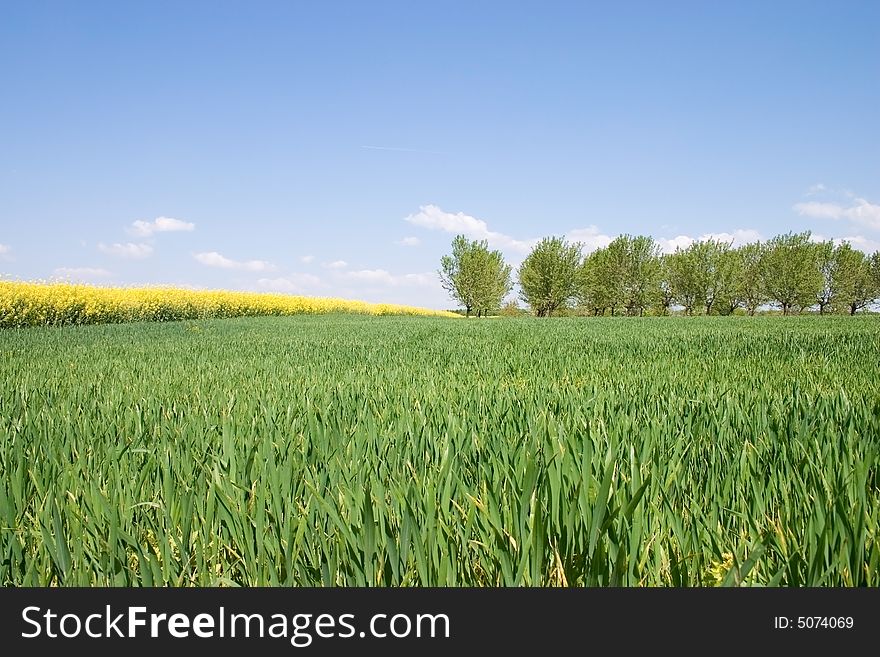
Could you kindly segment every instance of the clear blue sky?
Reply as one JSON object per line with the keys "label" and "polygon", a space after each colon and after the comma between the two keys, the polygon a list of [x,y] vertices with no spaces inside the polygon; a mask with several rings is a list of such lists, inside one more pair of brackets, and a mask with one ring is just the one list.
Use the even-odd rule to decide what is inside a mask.
{"label": "clear blue sky", "polygon": [[1,0],[0,13],[0,274],[25,279],[63,276],[103,284],[167,284],[308,293],[450,308],[434,274],[456,231],[487,238],[517,264],[535,237],[565,234],[594,247],[623,232],[651,234],[667,248],[707,234],[725,233],[744,239],[806,228],[826,238],[849,238],[868,251],[880,246],[880,2],[647,2],[643,3],[531,2],[45,2]]}

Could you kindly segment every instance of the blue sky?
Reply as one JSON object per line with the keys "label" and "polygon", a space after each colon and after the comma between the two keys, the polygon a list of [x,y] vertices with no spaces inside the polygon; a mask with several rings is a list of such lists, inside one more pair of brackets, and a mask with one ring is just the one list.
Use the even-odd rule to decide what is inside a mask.
{"label": "blue sky", "polygon": [[597,3],[577,2],[148,2],[0,2],[0,274],[21,279],[64,277],[101,284],[171,284],[197,287],[283,291],[442,307],[452,307],[434,274],[456,231],[487,239],[517,265],[537,237],[564,234],[594,249],[621,233],[649,233],[668,249],[707,234],[725,234],[745,240],[806,228],[825,238],[849,238],[863,250],[880,249],[880,2]]}

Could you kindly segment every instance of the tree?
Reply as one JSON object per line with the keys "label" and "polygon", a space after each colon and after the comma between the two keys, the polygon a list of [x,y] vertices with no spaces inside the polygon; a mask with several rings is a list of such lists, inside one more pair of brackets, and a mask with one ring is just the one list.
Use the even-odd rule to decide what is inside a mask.
{"label": "tree", "polygon": [[505,264],[501,251],[490,251],[486,240],[469,240],[463,235],[457,235],[452,242],[452,254],[441,257],[441,267],[438,272],[443,288],[447,290],[452,298],[465,308],[467,317],[473,311],[477,311],[478,316],[491,309],[498,308],[504,297],[512,290],[511,275],[511,267]]}
{"label": "tree", "polygon": [[765,246],[760,242],[744,244],[736,250],[739,260],[736,293],[749,316],[754,316],[757,308],[769,301],[764,286],[762,274],[762,263],[764,259]]}
{"label": "tree", "polygon": [[719,314],[726,315],[733,315],[735,310],[746,303],[741,294],[741,287],[740,282],[743,275],[743,256],[741,251],[728,246],[721,254],[718,265],[716,289],[717,293],[716,304]]}
{"label": "tree", "polygon": [[875,293],[875,297],[880,296],[880,251],[875,251],[870,258],[872,279]]}
{"label": "tree", "polygon": [[610,258],[606,249],[600,247],[584,259],[579,275],[577,296],[580,304],[595,316],[602,316],[610,307],[613,315],[613,309],[616,297],[616,285],[613,272],[609,262]]}
{"label": "tree", "polygon": [[655,287],[658,283],[660,260],[660,248],[651,237],[640,235],[641,236],[620,235],[609,246],[609,251],[616,242],[620,244],[619,251],[623,257],[619,266],[620,276],[620,291],[622,303],[626,309],[628,315],[643,315],[645,309],[650,303]]}
{"label": "tree", "polygon": [[725,265],[731,264],[728,260],[726,255],[730,248],[730,244],[713,239],[694,241],[687,249],[689,264],[688,273],[689,277],[688,284],[695,303],[703,304],[707,315],[711,314],[713,308],[718,301],[733,294],[733,281],[729,273],[724,271]]}
{"label": "tree", "polygon": [[500,308],[503,300],[513,288],[511,275],[512,271],[511,266],[506,264],[500,251],[488,251],[487,242],[483,240],[478,256],[478,260],[484,273],[481,279],[481,283],[475,307],[479,315],[486,315],[489,311]]}
{"label": "tree", "polygon": [[669,282],[676,302],[684,306],[685,314],[692,315],[695,306],[702,303],[702,286],[699,280],[698,265],[692,249],[682,249],[678,247],[674,253],[668,256]]}
{"label": "tree", "polygon": [[670,255],[666,254],[660,257],[657,284],[655,288],[655,302],[660,315],[669,315],[671,306],[675,303],[675,296],[671,280]]}
{"label": "tree", "polygon": [[581,243],[570,244],[557,237],[548,237],[540,241],[532,250],[523,262],[518,271],[521,299],[528,304],[539,317],[551,316],[553,312],[566,306],[576,294],[579,274],[582,264]]}
{"label": "tree", "polygon": [[800,233],[790,233],[776,236],[768,241],[761,265],[763,285],[770,300],[781,307],[784,315],[790,315],[793,308],[798,307],[802,309],[813,305],[822,285],[822,277],[816,264],[816,250],[810,239],[810,231]]}
{"label": "tree", "polygon": [[[880,281],[876,281],[872,273],[872,260],[862,252],[855,249],[847,242],[842,242],[835,250],[835,258],[836,264],[834,282],[834,303],[838,310],[847,312],[851,315],[873,302],[880,294]],[[875,259],[879,254],[874,254]]]}
{"label": "tree", "polygon": [[827,240],[814,245],[816,262],[821,278],[822,283],[814,300],[819,306],[820,315],[824,315],[826,311],[836,300],[841,282],[838,270],[839,262],[837,257],[839,253],[831,240]]}
{"label": "tree", "polygon": [[602,250],[602,254],[599,260],[600,267],[601,285],[607,298],[611,316],[615,316],[619,307],[625,305],[625,280],[626,274],[627,246],[626,241],[618,237]]}

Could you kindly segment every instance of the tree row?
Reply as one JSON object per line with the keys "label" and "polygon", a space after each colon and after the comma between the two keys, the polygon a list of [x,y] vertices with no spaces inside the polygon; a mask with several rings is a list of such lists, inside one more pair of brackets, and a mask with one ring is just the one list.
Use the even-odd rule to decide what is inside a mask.
{"label": "tree row", "polygon": [[[537,243],[516,272],[520,299],[540,318],[571,308],[590,315],[666,315],[678,310],[685,314],[730,315],[736,312],[753,315],[761,308],[776,307],[785,315],[815,310],[820,314],[839,313],[854,314],[880,299],[880,251],[868,256],[847,242],[813,241],[809,232],[780,234],[768,240],[734,247],[730,243],[714,239],[700,240],[666,255],[650,236],[620,235],[607,246],[585,254],[582,244],[550,236]],[[490,250],[486,240],[469,240],[461,234],[452,241],[452,254],[442,257],[439,273],[442,285],[467,313],[481,315],[497,310],[513,288],[513,271],[499,251]]]}

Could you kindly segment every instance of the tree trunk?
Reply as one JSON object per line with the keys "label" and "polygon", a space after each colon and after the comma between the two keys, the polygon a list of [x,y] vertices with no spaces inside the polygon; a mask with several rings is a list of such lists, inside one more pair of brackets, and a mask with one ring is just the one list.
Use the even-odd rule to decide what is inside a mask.
{"label": "tree trunk", "polygon": [[851,305],[850,303],[850,315],[852,316],[856,314],[858,308],[856,303],[852,303]]}

